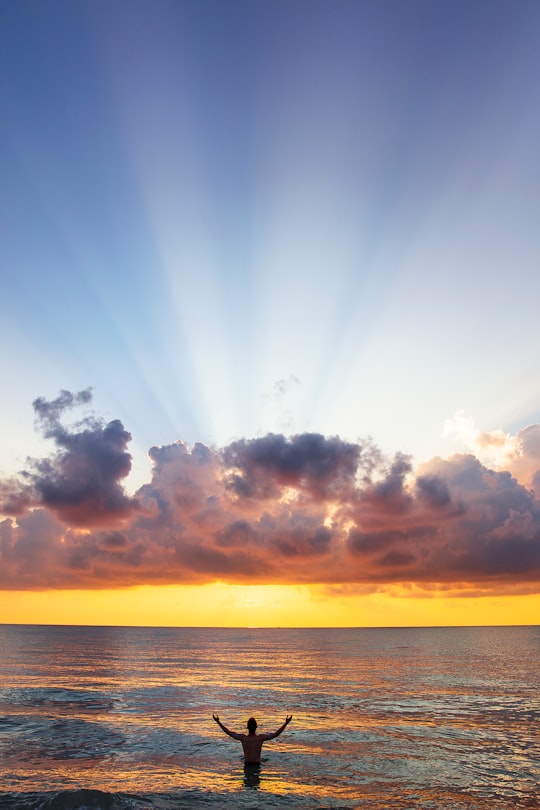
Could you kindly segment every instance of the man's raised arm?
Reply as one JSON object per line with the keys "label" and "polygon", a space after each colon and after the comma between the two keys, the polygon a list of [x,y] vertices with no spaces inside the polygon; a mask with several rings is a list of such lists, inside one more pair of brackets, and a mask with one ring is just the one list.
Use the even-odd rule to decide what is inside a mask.
{"label": "man's raised arm", "polygon": [[236,733],[231,731],[223,724],[222,724],[217,715],[213,714],[213,718],[214,720],[226,734],[235,739],[240,740],[242,735]]}
{"label": "man's raised arm", "polygon": [[279,736],[283,732],[286,727],[292,720],[292,715],[288,715],[290,716],[286,716],[285,722],[274,732],[272,733],[260,735],[258,736],[264,737],[265,740],[270,740],[275,738]]}

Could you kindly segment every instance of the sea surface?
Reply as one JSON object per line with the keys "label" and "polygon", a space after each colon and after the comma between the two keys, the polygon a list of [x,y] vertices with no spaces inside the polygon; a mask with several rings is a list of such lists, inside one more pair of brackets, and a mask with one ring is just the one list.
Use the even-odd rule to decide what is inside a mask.
{"label": "sea surface", "polygon": [[[0,809],[98,808],[120,810],[191,808],[347,808],[486,809],[540,807],[540,627],[385,629],[176,629],[26,626],[0,625]],[[278,739],[265,743],[260,771],[244,771],[240,744],[225,735],[211,719],[214,712],[231,729],[243,732],[247,718],[255,715],[263,732],[275,730],[290,712],[294,719]]]}

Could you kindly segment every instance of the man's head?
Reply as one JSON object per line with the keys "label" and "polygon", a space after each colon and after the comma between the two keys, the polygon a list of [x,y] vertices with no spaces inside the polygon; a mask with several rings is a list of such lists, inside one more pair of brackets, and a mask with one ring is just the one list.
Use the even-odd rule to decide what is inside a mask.
{"label": "man's head", "polygon": [[257,721],[252,717],[248,719],[247,723],[247,727],[250,734],[254,734],[256,730],[257,726]]}

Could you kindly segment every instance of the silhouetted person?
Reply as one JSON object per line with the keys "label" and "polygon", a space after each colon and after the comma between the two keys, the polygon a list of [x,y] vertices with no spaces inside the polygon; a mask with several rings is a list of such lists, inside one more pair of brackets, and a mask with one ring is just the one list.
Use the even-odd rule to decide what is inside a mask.
{"label": "silhouetted person", "polygon": [[259,765],[261,761],[261,750],[264,742],[278,737],[292,720],[292,715],[287,716],[284,723],[274,733],[256,734],[257,722],[254,718],[250,718],[247,722],[248,734],[234,733],[221,723],[218,716],[214,714],[213,719],[226,734],[242,743],[244,755],[244,761],[246,765]]}

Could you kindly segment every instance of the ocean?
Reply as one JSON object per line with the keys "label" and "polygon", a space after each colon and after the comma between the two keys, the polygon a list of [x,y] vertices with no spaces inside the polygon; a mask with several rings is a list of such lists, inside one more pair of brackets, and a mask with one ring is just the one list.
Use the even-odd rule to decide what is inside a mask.
{"label": "ocean", "polygon": [[[0,625],[0,807],[16,810],[101,808],[105,810],[195,808],[349,808],[484,809],[540,807],[540,627],[368,629],[179,629]],[[261,769],[244,770],[240,743],[226,736],[211,719],[214,712],[231,729],[244,732],[248,716],[257,717],[260,732],[274,731],[290,713],[294,719],[279,738],[264,743]]]}

